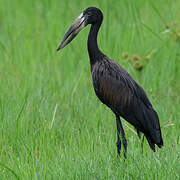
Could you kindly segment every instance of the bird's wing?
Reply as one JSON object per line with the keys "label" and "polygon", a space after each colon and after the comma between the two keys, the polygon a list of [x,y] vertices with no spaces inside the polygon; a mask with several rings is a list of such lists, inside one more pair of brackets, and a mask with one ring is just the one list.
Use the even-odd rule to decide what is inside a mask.
{"label": "bird's wing", "polygon": [[131,109],[132,103],[138,100],[140,100],[144,105],[148,107],[152,107],[152,106],[146,95],[144,91],[133,79],[123,68],[113,61],[109,63],[99,65],[98,70],[94,70],[96,71],[93,76],[93,80],[94,86],[96,93],[102,102],[109,106],[111,105],[111,108],[119,108],[119,111],[120,109],[122,114],[124,109],[127,111]]}

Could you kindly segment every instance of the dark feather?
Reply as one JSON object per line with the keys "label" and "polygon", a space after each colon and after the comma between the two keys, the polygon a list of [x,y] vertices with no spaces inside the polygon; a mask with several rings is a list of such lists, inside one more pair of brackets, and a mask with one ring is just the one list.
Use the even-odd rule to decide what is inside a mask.
{"label": "dark feather", "polygon": [[115,62],[105,56],[102,60],[95,63],[92,68],[92,73],[93,83],[96,94],[100,100],[110,108],[111,108],[113,112],[121,116],[136,128],[139,133],[141,132],[145,134],[149,144],[152,149],[155,151],[154,144],[157,144],[160,148],[163,144],[159,122],[157,114],[153,108],[143,89],[139,86],[127,72],[120,66]]}

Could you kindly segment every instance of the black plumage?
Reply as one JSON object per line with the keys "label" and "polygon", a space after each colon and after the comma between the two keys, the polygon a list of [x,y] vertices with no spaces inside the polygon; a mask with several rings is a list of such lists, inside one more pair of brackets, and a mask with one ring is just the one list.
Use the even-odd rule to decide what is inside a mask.
{"label": "black plumage", "polygon": [[86,25],[91,24],[91,26],[88,38],[88,49],[90,61],[93,84],[94,89],[96,94],[100,101],[106,105],[112,110],[116,117],[117,131],[117,150],[120,155],[121,144],[120,136],[121,134],[123,145],[125,150],[124,155],[126,159],[127,142],[125,137],[125,133],[121,122],[119,117],[122,117],[132,125],[134,126],[137,131],[138,135],[143,132],[152,150],[155,151],[155,144],[159,147],[163,146],[163,143],[158,115],[152,106],[144,91],[128,73],[117,63],[106,56],[99,50],[97,42],[97,35],[103,19],[103,15],[101,11],[97,8],[93,7],[89,7],[78,17],[70,28],[65,35],[61,43],[58,48],[59,50],[66,46],[70,42],[71,42],[81,29],[83,29]]}

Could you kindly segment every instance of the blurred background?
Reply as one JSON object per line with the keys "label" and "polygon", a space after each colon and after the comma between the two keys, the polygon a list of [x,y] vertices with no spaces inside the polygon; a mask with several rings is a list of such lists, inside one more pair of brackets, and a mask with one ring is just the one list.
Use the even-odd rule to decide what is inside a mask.
{"label": "blurred background", "polygon": [[[0,175],[1,179],[180,179],[180,173],[180,94],[180,0],[161,0],[157,1],[129,0],[110,0],[93,2],[88,0],[47,1],[40,1],[0,0]],[[93,90],[87,46],[87,38],[90,26],[86,27],[66,48],[59,52],[56,50],[66,31],[81,12],[89,6],[94,6],[100,8],[105,16],[98,37],[99,48],[109,57],[113,59],[129,72],[132,76],[144,89],[159,115],[164,142],[164,147],[153,154],[145,140],[143,155],[141,151],[141,143],[132,126],[123,121],[128,143],[128,158],[126,162],[116,156],[116,124],[114,114],[98,100]]]}

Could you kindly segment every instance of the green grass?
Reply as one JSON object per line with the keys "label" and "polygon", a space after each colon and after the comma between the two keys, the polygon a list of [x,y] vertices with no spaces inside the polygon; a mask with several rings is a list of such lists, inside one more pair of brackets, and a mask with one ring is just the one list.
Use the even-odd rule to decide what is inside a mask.
{"label": "green grass", "polygon": [[[59,1],[20,1],[0,0],[0,134],[0,179],[105,179],[180,179],[180,58],[180,0],[160,0],[156,2],[152,0],[147,1],[141,0],[136,1],[126,0],[98,1],[94,3],[86,0]],[[89,27],[82,31],[73,42],[60,52],[55,51],[64,34],[76,17],[88,6],[95,6],[101,8],[104,14],[104,19],[98,40],[100,48],[103,52],[123,66],[146,91],[154,107],[159,114],[164,142],[164,147],[153,154],[145,140],[144,153],[142,157],[140,141],[131,129],[132,127],[123,121],[125,131],[128,142],[128,158],[124,163],[123,158],[116,158],[116,126],[114,114],[106,107],[99,102],[93,90],[87,49],[86,45]],[[130,60],[135,53],[140,57],[140,63],[144,65],[142,71],[136,70]],[[128,59],[123,58],[122,54],[128,52]],[[166,24],[170,26],[169,30],[164,28]],[[149,61],[145,60],[145,56],[150,56]]]}

